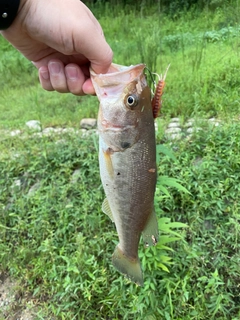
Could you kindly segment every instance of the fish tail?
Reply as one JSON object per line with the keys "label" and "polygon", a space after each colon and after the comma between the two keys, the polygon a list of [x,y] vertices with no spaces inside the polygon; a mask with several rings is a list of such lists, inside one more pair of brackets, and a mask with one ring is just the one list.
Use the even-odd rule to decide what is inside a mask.
{"label": "fish tail", "polygon": [[112,257],[112,261],[114,266],[117,270],[123,274],[132,281],[141,286],[143,285],[143,276],[141,268],[139,259],[132,259],[126,256],[119,247],[120,246],[116,246],[115,250]]}

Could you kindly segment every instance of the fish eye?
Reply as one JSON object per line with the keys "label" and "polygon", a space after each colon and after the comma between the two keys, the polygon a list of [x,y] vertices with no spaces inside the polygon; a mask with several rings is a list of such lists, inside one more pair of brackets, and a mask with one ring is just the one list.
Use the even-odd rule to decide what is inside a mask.
{"label": "fish eye", "polygon": [[138,102],[138,100],[136,96],[134,95],[131,95],[127,96],[126,102],[128,107],[132,108],[136,106]]}

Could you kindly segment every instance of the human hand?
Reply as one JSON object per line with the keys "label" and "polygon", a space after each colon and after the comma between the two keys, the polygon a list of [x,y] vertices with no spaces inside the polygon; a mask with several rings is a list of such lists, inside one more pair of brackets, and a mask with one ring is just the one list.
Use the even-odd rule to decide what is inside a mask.
{"label": "human hand", "polygon": [[7,29],[1,32],[4,37],[17,49],[39,69],[39,77],[42,87],[46,90],[51,91],[55,90],[62,93],[69,92],[77,95],[94,94],[95,92],[90,79],[89,66],[97,73],[106,73],[112,61],[112,51],[105,39],[100,25],[89,9],[80,0],[21,0],[18,13],[12,25]]}

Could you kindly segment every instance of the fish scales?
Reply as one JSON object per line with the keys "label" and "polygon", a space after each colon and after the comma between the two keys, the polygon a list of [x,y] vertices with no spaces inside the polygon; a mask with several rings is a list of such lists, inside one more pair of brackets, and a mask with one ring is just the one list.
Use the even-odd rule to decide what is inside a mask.
{"label": "fish scales", "polygon": [[100,104],[98,119],[99,141],[99,156],[100,174],[106,197],[103,206],[103,211],[111,217],[115,224],[119,238],[119,242],[113,254],[113,265],[121,272],[133,281],[141,285],[144,283],[138,255],[138,245],[142,234],[146,245],[155,245],[158,238],[158,229],[156,216],[154,210],[154,195],[156,183],[156,150],[154,122],[151,105],[151,93],[143,73],[144,68],[143,64],[127,67],[112,64],[110,72],[104,75],[97,75],[91,70],[91,76]]}

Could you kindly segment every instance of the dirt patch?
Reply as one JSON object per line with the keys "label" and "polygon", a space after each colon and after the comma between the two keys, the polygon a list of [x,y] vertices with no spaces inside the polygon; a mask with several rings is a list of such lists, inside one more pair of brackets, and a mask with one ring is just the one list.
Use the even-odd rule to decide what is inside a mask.
{"label": "dirt patch", "polygon": [[32,301],[28,299],[21,294],[21,288],[17,282],[10,279],[8,275],[4,273],[0,273],[0,320],[32,320],[36,319],[33,313],[33,308],[23,307],[29,304],[27,303]]}

